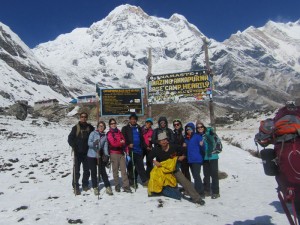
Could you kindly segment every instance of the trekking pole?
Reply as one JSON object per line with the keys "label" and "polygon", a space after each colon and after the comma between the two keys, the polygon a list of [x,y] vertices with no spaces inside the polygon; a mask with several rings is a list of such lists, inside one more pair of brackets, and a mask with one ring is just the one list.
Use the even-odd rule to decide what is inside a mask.
{"label": "trekking pole", "polygon": [[137,184],[136,183],[135,170],[135,166],[133,154],[133,150],[131,153],[131,157],[132,163],[133,167],[132,165],[133,171],[134,185],[135,193],[137,188],[136,186]]}
{"label": "trekking pole", "polygon": [[75,164],[76,166],[75,157],[75,152],[73,150],[72,148],[71,155],[73,154],[73,178],[74,192],[75,196],[77,195],[77,191],[76,178],[76,173]]}
{"label": "trekking pole", "polygon": [[97,151],[97,157],[96,155],[97,159],[97,173],[98,171],[97,178],[97,185],[98,195],[98,199],[99,201],[100,188],[99,190],[100,175],[100,162],[99,155],[99,151]]}

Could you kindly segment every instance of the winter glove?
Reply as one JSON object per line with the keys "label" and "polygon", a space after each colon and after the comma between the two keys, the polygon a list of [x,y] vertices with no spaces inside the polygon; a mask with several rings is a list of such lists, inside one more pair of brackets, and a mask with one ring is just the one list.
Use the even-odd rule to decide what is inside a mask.
{"label": "winter glove", "polygon": [[99,140],[95,140],[93,143],[94,148],[98,148],[99,142]]}
{"label": "winter glove", "polygon": [[109,156],[107,155],[103,155],[102,157],[102,161],[105,163],[107,163],[109,160]]}

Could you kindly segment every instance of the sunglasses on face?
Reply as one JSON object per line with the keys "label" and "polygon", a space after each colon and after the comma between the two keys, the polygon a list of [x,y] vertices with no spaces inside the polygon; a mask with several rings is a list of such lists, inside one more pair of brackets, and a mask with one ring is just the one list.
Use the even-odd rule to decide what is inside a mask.
{"label": "sunglasses on face", "polygon": [[110,125],[113,125],[117,123],[115,123],[110,123]]}
{"label": "sunglasses on face", "polygon": [[175,123],[172,125],[176,126],[180,126],[180,123]]}
{"label": "sunglasses on face", "polygon": [[87,118],[87,116],[80,116],[80,118]]}
{"label": "sunglasses on face", "polygon": [[197,129],[204,128],[203,126],[198,126]]}

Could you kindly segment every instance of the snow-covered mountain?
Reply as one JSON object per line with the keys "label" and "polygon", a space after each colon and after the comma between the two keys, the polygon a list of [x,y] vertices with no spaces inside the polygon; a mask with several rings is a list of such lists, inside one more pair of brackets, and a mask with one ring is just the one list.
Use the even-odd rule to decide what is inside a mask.
{"label": "snow-covered mountain", "polygon": [[217,88],[222,94],[219,99],[225,98],[229,101],[235,100],[238,105],[251,107],[266,103],[272,105],[276,102],[282,104],[287,100],[296,99],[300,97],[300,29],[300,19],[296,22],[282,23],[277,23],[270,21],[263,27],[259,28],[250,27],[244,31],[233,35],[222,43],[224,47],[214,49],[211,59],[213,65],[219,84]]}
{"label": "snow-covered mountain", "polygon": [[56,98],[66,102],[66,97],[70,96],[69,91],[64,86],[62,82],[57,75],[54,74],[47,66],[37,59],[33,53],[22,41],[22,40],[5,25],[0,22],[0,72],[1,76],[0,83],[0,106],[5,106],[13,103],[18,100],[26,100],[32,103],[43,99]]}
{"label": "snow-covered mountain", "polygon": [[203,34],[194,26],[190,24],[182,15],[175,14],[169,19],[153,17],[146,14],[141,8],[128,5],[121,5],[111,12],[107,17],[100,21],[93,24],[88,28],[79,28],[74,30],[68,34],[60,35],[56,40],[38,45],[34,50],[35,55],[49,65],[55,72],[60,74],[64,83],[74,91],[80,92],[94,90],[94,84],[99,83],[105,87],[136,87],[145,86],[147,72],[148,52],[148,48],[152,49],[154,74],[189,70],[191,66],[191,60],[193,55],[201,50]]}
{"label": "snow-covered mountain", "polygon": [[[103,87],[144,87],[146,83],[146,76],[148,72],[148,49],[152,48],[152,74],[160,74],[186,71],[204,68],[204,55],[202,38],[206,36],[196,27],[188,22],[182,15],[174,14],[168,19],[149,16],[139,7],[128,5],[121,5],[113,10],[107,17],[93,24],[88,28],[78,28],[69,33],[58,36],[55,40],[40,44],[33,51],[35,57],[57,74],[72,95],[94,92],[96,83]],[[260,108],[266,106],[278,106],[286,101],[300,97],[300,57],[299,53],[300,47],[300,20],[295,22],[283,23],[268,22],[264,27],[258,28],[251,27],[242,32],[238,32],[222,43],[206,37],[210,43],[209,50],[211,65],[215,75],[215,100],[223,104],[241,108]]]}

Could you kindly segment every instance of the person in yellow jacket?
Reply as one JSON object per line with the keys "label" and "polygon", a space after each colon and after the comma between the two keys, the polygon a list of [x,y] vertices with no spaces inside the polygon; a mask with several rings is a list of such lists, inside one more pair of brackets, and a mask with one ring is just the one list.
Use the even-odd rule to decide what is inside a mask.
{"label": "person in yellow jacket", "polygon": [[[177,166],[176,162],[183,160],[185,156],[179,156],[182,150],[180,146],[173,144],[169,144],[167,136],[165,132],[158,134],[158,142],[159,146],[154,148],[154,150],[150,152],[149,156],[149,160],[153,161],[154,166],[153,172],[151,172],[148,187],[148,195],[150,192],[150,197],[152,192],[157,193],[161,187],[155,186],[154,182],[160,180],[159,184],[162,185],[162,184],[171,187],[175,187],[176,185],[174,178],[175,178],[177,183],[181,184],[184,189],[191,198],[192,202],[202,205],[206,203],[200,196],[195,189],[192,184],[182,173]],[[159,170],[154,168],[162,168]],[[174,160],[168,160],[172,158]]]}

